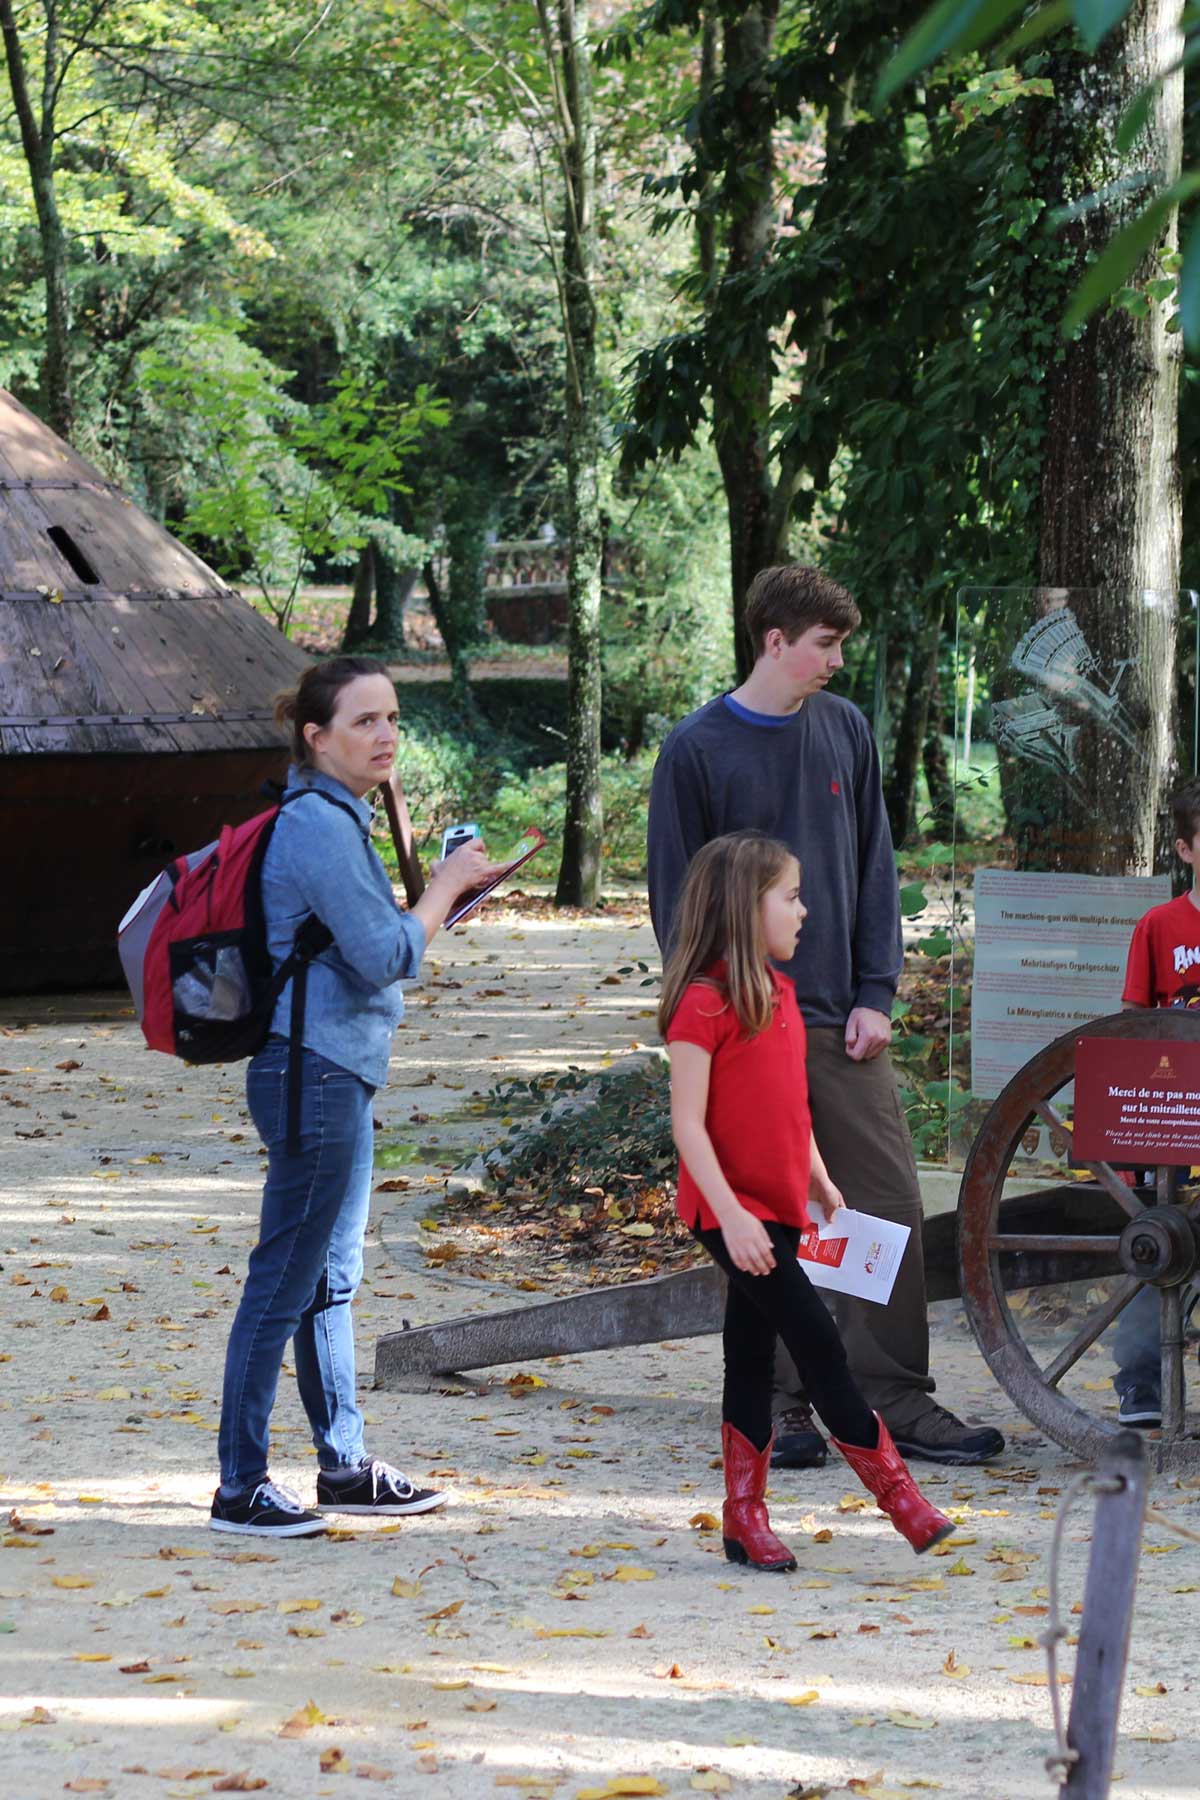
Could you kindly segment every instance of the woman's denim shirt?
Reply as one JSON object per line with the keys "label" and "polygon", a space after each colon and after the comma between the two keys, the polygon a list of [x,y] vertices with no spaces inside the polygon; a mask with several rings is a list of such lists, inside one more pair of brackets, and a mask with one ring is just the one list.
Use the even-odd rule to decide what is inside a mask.
{"label": "woman's denim shirt", "polygon": [[[309,966],[303,1044],[377,1088],[386,1082],[392,1035],[404,1012],[400,981],[416,977],[425,946],[425,931],[419,920],[396,905],[388,876],[369,839],[372,809],[334,778],[309,767],[290,767],[286,790],[317,789],[341,803],[337,807],[317,798],[292,800],[280,811],[265,855],[261,885],[269,948],[276,967],[288,956],[297,927],[312,912],[334,933],[334,944]],[[272,1031],[286,1038],[290,1030],[291,982],[284,989],[273,1016]]]}

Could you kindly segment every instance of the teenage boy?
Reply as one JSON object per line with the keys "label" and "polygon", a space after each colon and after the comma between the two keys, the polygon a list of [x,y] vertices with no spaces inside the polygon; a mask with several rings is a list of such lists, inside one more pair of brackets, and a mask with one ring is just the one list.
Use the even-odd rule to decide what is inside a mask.
{"label": "teenage boy", "polygon": [[[1192,780],[1170,798],[1177,856],[1192,870],[1192,884],[1185,894],[1150,909],[1136,925],[1129,950],[1122,1002],[1126,1008],[1183,1007],[1200,1006],[1200,892],[1196,885],[1200,863],[1200,780]],[[1119,1422],[1147,1429],[1161,1426],[1161,1343],[1159,1290],[1148,1283],[1123,1311],[1113,1332],[1112,1349],[1117,1368],[1113,1383],[1119,1398]]]}
{"label": "teenage boy", "polygon": [[[914,1155],[889,1060],[890,1012],[903,962],[898,885],[876,750],[869,726],[855,705],[823,691],[842,665],[842,644],[861,620],[848,591],[813,568],[790,564],[760,571],[747,593],[746,626],[757,660],[741,686],[711,701],[676,725],[662,747],[653,778],[648,829],[649,897],[656,938],[665,952],[686,867],[703,843],[726,832],[753,827],[785,841],[800,860],[807,921],[796,954],[783,968],[793,981],[808,1034],[808,1075],[814,1132],[833,1181],[853,1208],[910,1226],[909,1241],[888,1307],[838,1296],[832,1302],[854,1375],[870,1406],[880,1412],[903,1457],[955,1464],[978,1463],[998,1455],[1005,1443],[997,1430],[970,1428],[933,1400],[921,1235],[922,1209]],[[780,1349],[775,1400],[776,1466],[820,1466],[827,1456],[794,1367]]]}

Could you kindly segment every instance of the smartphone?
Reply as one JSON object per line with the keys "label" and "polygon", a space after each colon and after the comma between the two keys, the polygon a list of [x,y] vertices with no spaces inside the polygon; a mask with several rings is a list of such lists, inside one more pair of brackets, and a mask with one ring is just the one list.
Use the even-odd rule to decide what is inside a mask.
{"label": "smartphone", "polygon": [[454,852],[481,835],[477,823],[464,823],[448,827],[443,831],[441,845],[441,857],[443,861]]}

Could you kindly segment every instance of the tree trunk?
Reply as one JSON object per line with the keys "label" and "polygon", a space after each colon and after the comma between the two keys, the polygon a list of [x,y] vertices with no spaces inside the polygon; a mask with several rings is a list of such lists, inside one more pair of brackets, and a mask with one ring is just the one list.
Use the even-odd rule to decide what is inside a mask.
{"label": "tree trunk", "polygon": [[356,570],[351,602],[348,612],[341,647],[343,652],[351,651],[362,645],[370,636],[371,608],[375,584],[375,564],[372,544],[368,541],[362,548]]}
{"label": "tree trunk", "polygon": [[755,660],[743,626],[746,592],[756,572],[783,558],[787,508],[779,508],[770,463],[770,412],[774,363],[770,330],[746,331],[743,284],[768,256],[776,222],[773,116],[767,72],[778,15],[778,0],[757,0],[723,23],[723,57],[726,100],[726,156],[721,185],[721,204],[726,223],[724,268],[710,304],[707,336],[713,361],[712,388],[714,440],[725,491],[730,533],[731,592],[738,679],[744,679]]}
{"label": "tree trunk", "polygon": [[41,380],[44,416],[51,427],[69,442],[74,432],[73,386],[70,353],[71,321],[67,240],[58,211],[54,168],[55,108],[58,91],[58,21],[56,0],[44,0],[45,30],[43,41],[42,104],[39,120],[30,97],[25,60],[11,0],[0,0],[0,21],[12,95],[30,178],[38,225],[45,292],[46,321]]}
{"label": "tree trunk", "polygon": [[939,631],[932,664],[925,739],[923,750],[923,764],[930,801],[930,829],[939,838],[946,838],[953,830],[955,811],[955,794],[944,738],[945,719],[941,682],[941,635]]}
{"label": "tree trunk", "polygon": [[370,645],[377,652],[402,649],[404,644],[403,623],[404,608],[415,586],[418,572],[414,568],[399,567],[377,543],[374,548],[376,599],[375,619],[370,631]]}
{"label": "tree trunk", "polygon": [[927,732],[931,694],[936,681],[941,627],[941,604],[939,600],[932,618],[927,619],[913,650],[903,708],[896,730],[892,765],[885,787],[885,801],[894,845],[901,846],[913,829],[915,821],[917,782]]}
{"label": "tree trunk", "polygon": [[[1051,663],[1040,679],[1065,723],[1075,729],[1065,802],[1046,809],[1038,855],[1044,867],[1107,873],[1150,873],[1161,840],[1164,800],[1175,775],[1175,619],[1182,529],[1177,430],[1180,337],[1165,330],[1171,304],[1151,299],[1143,317],[1117,306],[1096,315],[1050,370],[1040,502],[1040,573],[1042,600]],[[1047,123],[1052,205],[1103,193],[1104,199],[1076,217],[1064,233],[1078,272],[1145,201],[1145,173],[1167,184],[1179,173],[1182,143],[1182,73],[1163,82],[1143,135],[1124,160],[1112,148],[1115,128],[1131,99],[1177,54],[1182,0],[1140,0],[1093,58],[1062,52],[1051,69],[1057,97]],[[1175,214],[1129,280],[1134,288],[1163,275],[1158,258],[1177,247]],[[1103,594],[1069,596],[1064,589],[1102,590]]]}
{"label": "tree trunk", "polygon": [[[596,360],[596,304],[594,291],[596,134],[593,110],[589,0],[559,0],[556,6],[565,200],[561,293],[567,356],[565,424],[570,557],[568,567],[568,664],[567,785],[563,850],[555,898],[557,904],[594,907],[601,897],[603,817],[600,769],[601,670],[599,621],[603,550],[603,526],[600,502],[600,400]],[[548,51],[554,48],[548,0],[538,0]]]}

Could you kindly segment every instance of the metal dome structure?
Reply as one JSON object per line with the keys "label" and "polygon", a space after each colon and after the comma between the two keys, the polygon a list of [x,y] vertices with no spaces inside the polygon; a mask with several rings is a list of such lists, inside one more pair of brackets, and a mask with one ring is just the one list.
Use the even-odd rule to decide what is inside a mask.
{"label": "metal dome structure", "polygon": [[295,682],[309,660],[212,571],[9,394],[0,389],[0,821],[5,847],[0,895],[0,993],[97,985],[120,979],[115,944],[117,922],[136,893],[173,855],[211,840],[222,822],[241,820],[262,808],[261,783],[284,772],[287,750],[270,714],[274,693]]}

